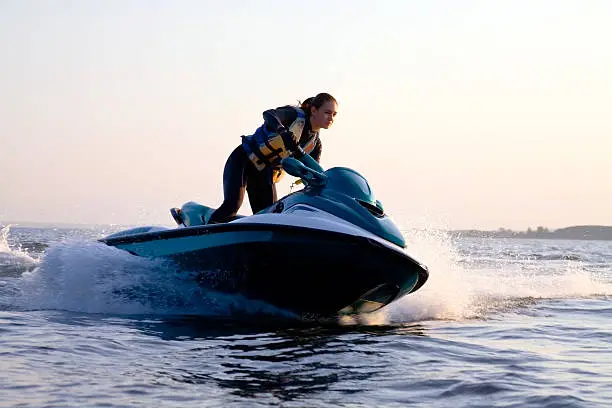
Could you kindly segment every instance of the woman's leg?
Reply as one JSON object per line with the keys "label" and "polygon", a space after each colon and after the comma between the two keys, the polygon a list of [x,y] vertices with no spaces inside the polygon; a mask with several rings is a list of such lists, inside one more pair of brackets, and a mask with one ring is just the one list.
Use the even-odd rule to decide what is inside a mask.
{"label": "woman's leg", "polygon": [[242,146],[238,146],[230,155],[226,163],[223,174],[224,201],[221,205],[211,216],[208,223],[216,223],[229,221],[235,216],[243,203],[246,184],[247,179],[245,170],[248,164],[248,157]]}
{"label": "woman's leg", "polygon": [[263,171],[258,171],[252,166],[247,171],[248,183],[246,187],[252,211],[254,214],[268,207],[277,201],[277,195],[276,186],[272,181],[271,175],[268,169],[264,169]]}

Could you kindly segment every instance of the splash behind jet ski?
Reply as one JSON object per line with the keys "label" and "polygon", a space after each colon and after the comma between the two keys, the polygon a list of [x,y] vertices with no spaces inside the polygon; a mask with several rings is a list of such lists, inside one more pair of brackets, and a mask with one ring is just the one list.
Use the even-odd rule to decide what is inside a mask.
{"label": "splash behind jet ski", "polygon": [[191,201],[170,211],[179,227],[172,229],[157,227],[140,227],[112,234],[100,241],[138,256],[169,258],[185,271],[199,272],[202,283],[224,292],[240,293],[249,298],[261,300],[294,313],[324,316],[367,313],[378,309],[405,295],[418,290],[428,279],[428,268],[406,253],[403,235],[384,211],[381,203],[375,199],[366,179],[355,171],[344,167],[335,167],[325,171],[311,158],[307,157],[306,165],[291,157],[282,161],[284,170],[301,180],[305,187],[284,197],[269,207],[252,216],[239,216],[230,222],[206,225],[214,209]]}

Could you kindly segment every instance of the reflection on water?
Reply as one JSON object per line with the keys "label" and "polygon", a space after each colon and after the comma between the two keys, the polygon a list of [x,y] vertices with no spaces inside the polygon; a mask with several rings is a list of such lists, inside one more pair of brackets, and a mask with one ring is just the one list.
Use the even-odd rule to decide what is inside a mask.
{"label": "reflection on water", "polygon": [[151,321],[131,321],[130,325],[143,333],[168,341],[179,341],[184,345],[180,360],[191,362],[180,367],[160,370],[157,374],[177,382],[192,384],[213,384],[229,390],[230,394],[240,397],[269,397],[286,401],[328,389],[332,384],[341,383],[343,387],[338,392],[352,393],[360,391],[359,382],[383,374],[387,368],[384,357],[385,351],[380,347],[381,337],[388,339],[394,335],[424,336],[425,330],[422,325],[402,326],[359,326],[319,325],[293,321],[252,319],[245,321],[185,317]]}

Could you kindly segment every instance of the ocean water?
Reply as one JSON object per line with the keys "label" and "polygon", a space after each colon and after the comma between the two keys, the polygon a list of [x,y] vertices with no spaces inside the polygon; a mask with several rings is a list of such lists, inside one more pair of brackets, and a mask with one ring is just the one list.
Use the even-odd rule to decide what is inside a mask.
{"label": "ocean water", "polygon": [[44,407],[218,407],[405,407],[606,407],[612,400],[612,241],[577,241],[453,238],[435,231],[406,232],[409,252],[430,267],[430,281],[418,291],[371,315],[334,322],[302,322],[268,304],[206,290],[163,261],[138,258],[95,241],[113,231],[113,227],[88,229],[8,227],[0,230],[0,406]]}

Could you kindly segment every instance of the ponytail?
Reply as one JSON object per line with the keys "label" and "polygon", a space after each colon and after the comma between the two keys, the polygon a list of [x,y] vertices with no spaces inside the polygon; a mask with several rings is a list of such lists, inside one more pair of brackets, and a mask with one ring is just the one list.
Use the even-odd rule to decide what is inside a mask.
{"label": "ponytail", "polygon": [[314,97],[310,97],[301,102],[298,101],[298,104],[299,108],[303,110],[307,117],[308,116],[309,116],[311,112],[312,100],[313,102]]}

